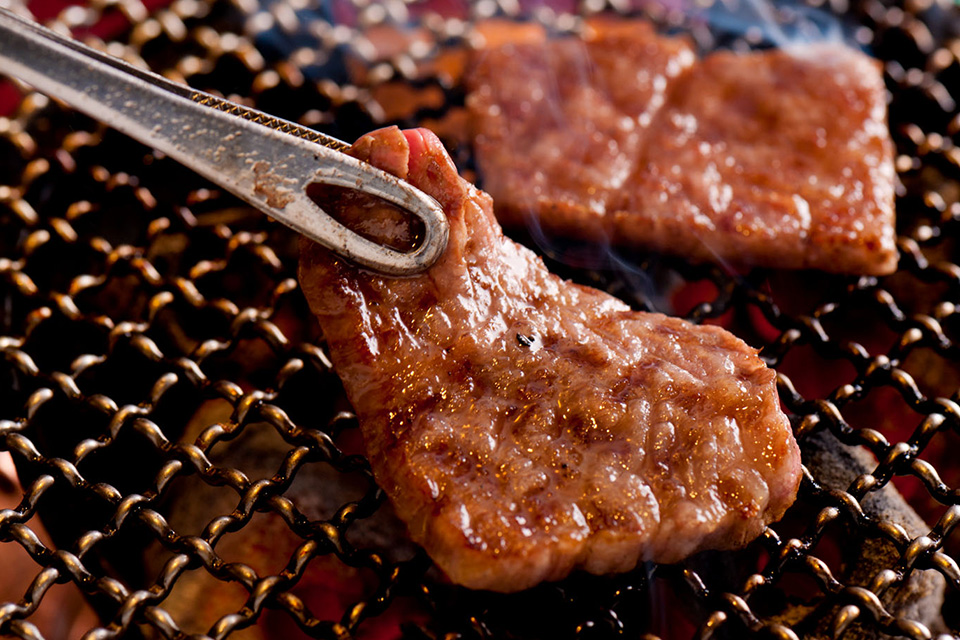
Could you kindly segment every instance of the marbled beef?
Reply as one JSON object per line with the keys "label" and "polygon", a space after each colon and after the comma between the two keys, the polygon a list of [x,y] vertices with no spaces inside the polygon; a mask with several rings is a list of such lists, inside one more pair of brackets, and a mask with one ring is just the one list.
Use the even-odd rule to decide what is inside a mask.
{"label": "marbled beef", "polygon": [[[436,198],[450,219],[450,240],[442,259],[420,276],[393,279],[365,271],[304,240],[299,281],[322,329],[333,361],[358,416],[374,474],[412,535],[454,582],[473,588],[514,591],[563,577],[575,568],[601,573],[629,570],[642,560],[673,563],[699,550],[740,547],[752,539],[793,502],[800,478],[800,452],[779,406],[773,373],[744,342],[724,330],[651,313],[636,312],[603,292],[564,281],[549,272],[536,254],[504,237],[493,215],[491,198],[460,178],[438,139],[424,129],[405,132],[392,128],[364,136],[352,149],[353,154],[405,179]],[[358,206],[345,199],[336,208],[367,221],[366,232],[396,247],[407,244],[403,228],[375,206]]]}

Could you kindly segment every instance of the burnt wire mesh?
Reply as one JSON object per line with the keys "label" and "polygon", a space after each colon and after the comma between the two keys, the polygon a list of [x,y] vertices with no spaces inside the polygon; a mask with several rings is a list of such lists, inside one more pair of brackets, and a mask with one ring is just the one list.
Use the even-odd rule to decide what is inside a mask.
{"label": "burnt wire mesh", "polygon": [[[819,15],[841,14],[853,37],[884,62],[898,174],[899,272],[883,279],[754,270],[746,274],[645,254],[605,252],[601,260],[574,244],[525,235],[562,275],[607,289],[635,305],[725,325],[758,348],[779,373],[779,389],[804,452],[805,474],[796,506],[742,553],[704,553],[678,566],[646,566],[611,578],[583,575],[509,596],[452,588],[406,540],[363,460],[356,424],[296,282],[296,243],[293,235],[179,166],[119,134],[25,89],[15,113],[0,121],[0,451],[12,454],[22,487],[19,506],[0,511],[0,546],[29,553],[32,582],[19,599],[0,604],[0,635],[62,638],[36,621],[60,583],[75,584],[100,616],[85,637],[268,637],[553,638],[932,637],[959,631],[960,467],[954,460],[960,438],[960,273],[956,246],[960,216],[960,126],[955,93],[960,86],[960,16],[949,6],[926,0],[895,4],[838,1],[814,7]],[[560,32],[581,24],[562,4],[420,2],[185,0],[148,8],[137,0],[100,1],[63,10],[50,21],[114,53],[177,79],[349,140],[382,124],[428,125],[439,133],[466,176],[474,178],[460,84],[473,21],[494,17],[537,20]],[[687,18],[669,6],[587,1],[569,9],[639,13],[670,30]],[[721,33],[694,25],[690,31],[702,47],[763,45],[762,32]]]}

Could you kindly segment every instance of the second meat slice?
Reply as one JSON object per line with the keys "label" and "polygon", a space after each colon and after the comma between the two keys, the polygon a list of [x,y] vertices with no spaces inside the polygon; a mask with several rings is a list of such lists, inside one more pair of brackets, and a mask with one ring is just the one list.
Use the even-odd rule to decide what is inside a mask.
{"label": "second meat slice", "polygon": [[593,21],[582,37],[538,38],[525,31],[523,40],[500,36],[500,42],[476,51],[468,82],[474,141],[483,186],[497,202],[497,214],[508,226],[536,225],[551,233],[652,249],[700,261],[783,268],[815,268],[832,272],[883,275],[896,269],[893,149],[886,123],[885,88],[878,63],[861,53],[833,43],[736,55],[720,51],[697,61],[687,40],[659,36],[648,23]]}

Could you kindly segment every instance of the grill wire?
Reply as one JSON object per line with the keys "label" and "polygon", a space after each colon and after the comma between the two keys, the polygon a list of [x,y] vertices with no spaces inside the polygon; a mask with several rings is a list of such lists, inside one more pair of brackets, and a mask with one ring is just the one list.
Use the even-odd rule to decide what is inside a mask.
{"label": "grill wire", "polygon": [[[957,522],[960,517],[960,471],[949,457],[960,441],[960,270],[955,239],[960,233],[960,124],[954,94],[960,86],[960,19],[946,7],[924,0],[889,6],[876,0],[839,0],[819,8],[851,17],[884,66],[901,188],[897,196],[900,271],[885,279],[753,271],[745,275],[648,255],[621,255],[604,269],[577,269],[555,259],[578,248],[546,246],[549,265],[567,277],[607,289],[643,309],[663,305],[640,280],[681,292],[687,318],[724,324],[758,346],[779,375],[779,389],[805,454],[806,471],[796,507],[743,553],[704,554],[678,566],[644,566],[618,577],[579,576],[512,596],[473,592],[444,584],[421,551],[396,559],[390,540],[354,545],[352,533],[388,509],[355,445],[356,425],[297,285],[295,240],[291,234],[151,150],[36,94],[25,94],[14,116],[0,120],[0,450],[12,453],[23,489],[18,507],[0,511],[0,546],[17,545],[35,561],[35,578],[19,602],[0,603],[0,635],[43,637],[33,621],[56,583],[71,582],[85,594],[102,621],[86,637],[242,637],[258,624],[324,638],[390,637],[387,617],[409,638],[663,638],[931,637],[960,630]],[[469,145],[457,135],[464,99],[458,80],[461,45],[471,34],[465,17],[514,16],[521,7],[508,0],[480,1],[454,18],[421,12],[418,4],[280,0],[264,7],[246,0],[181,0],[149,10],[137,0],[97,0],[87,7],[66,9],[51,21],[97,43],[92,26],[110,21],[123,36],[103,47],[203,90],[215,91],[347,140],[384,124],[428,124],[439,130],[465,175],[473,175]],[[827,438],[869,449],[879,462],[853,470],[847,486],[831,486],[811,463],[810,446]],[[345,581],[366,577],[346,606],[332,609],[302,596],[311,568],[322,563]],[[190,581],[207,586],[196,596],[196,609],[215,610],[217,585],[239,596],[203,628],[188,628],[181,613],[167,611],[177,588]],[[229,540],[258,528],[266,531],[260,551],[284,536],[297,542],[273,569],[257,569],[256,557],[226,554]],[[945,582],[944,627],[928,629],[898,594],[920,582],[934,593]],[[259,473],[221,452],[275,433],[283,443],[269,471]],[[929,525],[911,533],[892,515],[866,506],[891,484],[899,488]],[[412,18],[422,26],[405,46],[384,53],[371,33]],[[332,505],[318,518],[293,487],[311,473],[324,480],[310,491],[331,493]],[[559,30],[577,27],[575,18],[540,7],[532,15]],[[198,521],[185,518],[176,500],[210,503],[213,513]],[[641,13],[668,27],[679,19],[668,10],[645,4]],[[612,1],[578,6],[583,13],[632,8]],[[859,552],[878,546],[888,550],[872,561]],[[51,539],[36,535],[41,518]]]}

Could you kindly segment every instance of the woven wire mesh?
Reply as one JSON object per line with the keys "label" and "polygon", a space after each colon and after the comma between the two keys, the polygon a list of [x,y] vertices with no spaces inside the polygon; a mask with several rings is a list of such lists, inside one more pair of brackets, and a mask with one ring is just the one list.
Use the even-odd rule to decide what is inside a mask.
{"label": "woven wire mesh", "polygon": [[[20,599],[0,604],[0,633],[28,638],[65,636],[37,622],[61,583],[76,585],[99,615],[84,637],[272,637],[551,638],[928,637],[960,630],[957,522],[960,517],[960,469],[951,458],[960,440],[960,275],[956,244],[960,214],[960,120],[954,94],[960,86],[960,18],[949,7],[922,0],[893,5],[870,1],[822,5],[859,23],[856,35],[884,62],[897,155],[900,269],[884,279],[754,270],[746,274],[629,252],[586,269],[570,258],[581,248],[530,239],[562,275],[607,289],[639,308],[666,308],[697,321],[723,324],[757,346],[779,373],[779,390],[804,451],[805,474],[796,506],[742,553],[705,553],[677,566],[644,565],[622,576],[577,576],[512,596],[472,592],[446,584],[423,553],[407,544],[364,460],[355,423],[297,283],[294,235],[148,148],[25,89],[14,114],[0,120],[0,452],[12,453],[21,486],[16,507],[0,511],[0,548],[28,553],[31,581]],[[466,176],[473,177],[460,80],[473,21],[496,16],[532,18],[559,30],[576,29],[579,19],[561,10],[510,2],[434,3],[310,1],[180,0],[161,7],[121,0],[64,9],[49,21],[98,46],[174,78],[349,140],[382,124],[427,125],[438,131]],[[669,27],[683,18],[659,5],[587,2],[570,8],[581,14],[611,10],[641,14]],[[693,33],[706,48],[717,44],[710,31]],[[927,524],[905,508],[895,485]]]}

